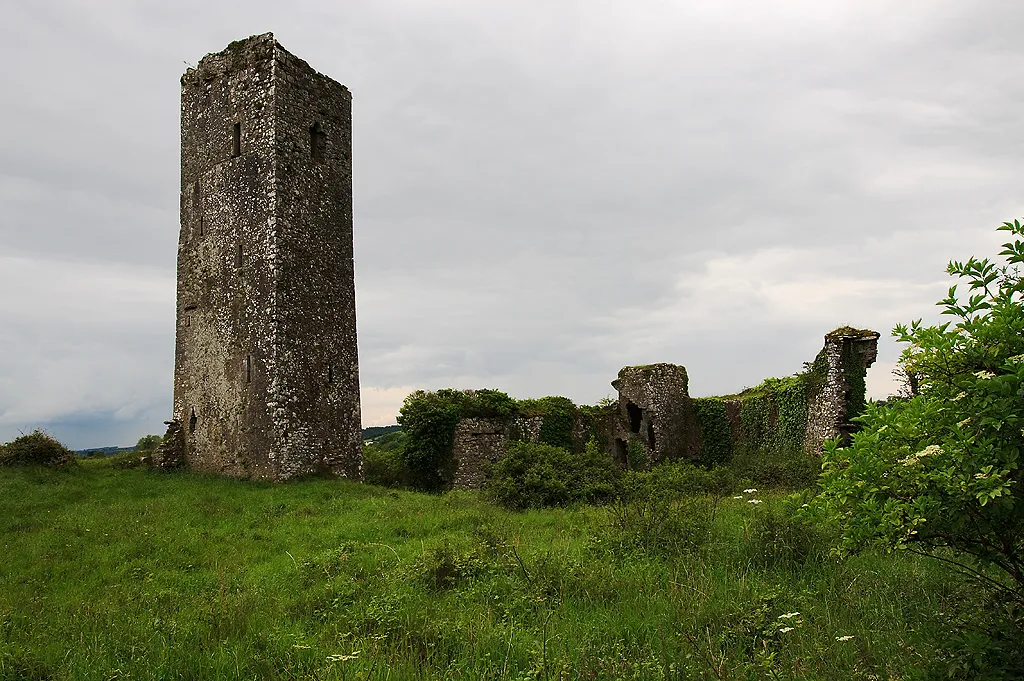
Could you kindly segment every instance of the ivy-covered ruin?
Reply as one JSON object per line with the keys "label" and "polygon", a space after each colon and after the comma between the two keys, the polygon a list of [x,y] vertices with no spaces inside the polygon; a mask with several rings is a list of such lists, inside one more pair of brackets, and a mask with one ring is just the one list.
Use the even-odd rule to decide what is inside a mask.
{"label": "ivy-covered ruin", "polygon": [[848,437],[854,427],[852,419],[864,410],[866,369],[876,360],[878,332],[843,326],[825,335],[823,349],[799,373],[783,378],[771,378],[733,395],[690,398],[687,372],[683,366],[665,363],[624,367],[611,385],[618,391],[618,400],[595,406],[576,405],[565,396],[517,401],[498,390],[417,392],[407,398],[399,419],[408,437],[407,456],[413,476],[426,489],[477,488],[484,483],[489,467],[504,454],[508,441],[543,443],[580,454],[591,440],[622,468],[645,469],[659,463],[684,459],[710,466],[727,464],[756,479],[798,485],[817,473],[822,442],[838,436]]}

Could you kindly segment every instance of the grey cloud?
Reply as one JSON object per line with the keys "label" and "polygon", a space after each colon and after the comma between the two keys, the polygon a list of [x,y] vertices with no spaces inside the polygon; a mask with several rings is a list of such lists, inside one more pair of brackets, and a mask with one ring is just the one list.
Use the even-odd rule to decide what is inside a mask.
{"label": "grey cloud", "polygon": [[[946,285],[941,271],[948,258],[994,253],[994,225],[1023,213],[1024,131],[1017,111],[1024,91],[1020,12],[1016,2],[812,2],[629,3],[609,0],[506,3],[422,2],[184,3],[72,2],[52,0],[8,7],[1,30],[0,85],[8,95],[0,128],[0,255],[72,270],[95,300],[118,299],[100,324],[79,312],[74,280],[31,296],[11,288],[0,289],[0,340],[16,359],[0,365],[0,412],[31,402],[38,417],[84,441],[108,432],[126,442],[159,427],[158,411],[169,402],[178,190],[178,79],[185,66],[243,36],[272,29],[285,46],[354,92],[356,265],[362,383],[367,386],[495,386],[523,396],[557,392],[590,402],[610,392],[608,383],[622,364],[665,360],[687,365],[695,393],[727,391],[797,369],[817,351],[827,328],[845,322],[887,331],[894,322],[931,314]],[[127,303],[124,288],[99,276],[108,269],[152,297],[149,303]],[[70,358],[77,371],[48,384],[49,365]],[[885,339],[880,364],[894,360],[898,349]],[[65,329],[66,343],[40,343],[57,328]],[[83,387],[100,382],[109,388],[103,400]]]}

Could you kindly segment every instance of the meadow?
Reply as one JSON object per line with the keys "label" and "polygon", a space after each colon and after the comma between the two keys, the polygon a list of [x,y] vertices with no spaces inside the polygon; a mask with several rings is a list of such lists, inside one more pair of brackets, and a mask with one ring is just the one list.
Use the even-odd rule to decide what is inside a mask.
{"label": "meadow", "polygon": [[764,530],[784,521],[782,493],[750,492],[721,500],[706,540],[667,552],[625,542],[615,533],[611,506],[509,512],[468,491],[431,495],[318,478],[277,485],[140,469],[119,469],[108,459],[86,459],[71,469],[0,468],[0,679],[555,679],[923,679],[948,657],[941,645],[952,616],[974,590],[936,561],[901,553],[834,557],[822,541]]}

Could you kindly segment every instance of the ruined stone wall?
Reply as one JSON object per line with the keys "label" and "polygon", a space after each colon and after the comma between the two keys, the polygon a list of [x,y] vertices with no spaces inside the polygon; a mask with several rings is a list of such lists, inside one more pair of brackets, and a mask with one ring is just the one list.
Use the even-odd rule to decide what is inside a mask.
{"label": "ruined stone wall", "polygon": [[486,476],[486,468],[504,454],[506,438],[506,425],[503,420],[494,418],[468,418],[460,421],[456,427],[453,445],[453,454],[455,469],[454,487],[462,489],[477,489],[482,486]]}
{"label": "ruined stone wall", "polygon": [[[464,418],[459,421],[455,430],[452,455],[455,471],[453,487],[467,489],[479,489],[485,481],[488,467],[504,455],[508,441],[516,441],[536,443],[544,442],[557,446],[566,446],[566,442],[550,442],[545,440],[545,420],[552,415],[520,415],[509,419],[493,418]],[[568,429],[571,440],[567,447],[573,451],[582,452],[588,439],[593,435],[591,426],[573,404],[573,417]]]}
{"label": "ruined stone wall", "polygon": [[688,392],[688,377],[684,366],[662,363],[622,368],[612,385],[619,393],[619,418],[610,447],[610,452],[619,464],[627,465],[627,449],[631,441],[642,445],[647,465],[693,455],[693,411]]}
{"label": "ruined stone wall", "polygon": [[843,327],[825,336],[825,345],[808,371],[781,379],[770,379],[737,395],[692,399],[688,395],[685,368],[668,364],[623,368],[612,385],[619,391],[619,405],[613,437],[608,444],[609,455],[622,466],[636,466],[629,453],[640,446],[645,455],[643,466],[684,457],[710,464],[725,464],[738,457],[748,463],[761,459],[781,459],[820,454],[823,440],[853,431],[850,421],[863,407],[865,373],[876,358],[879,333]]}
{"label": "ruined stone wall", "polygon": [[282,479],[323,470],[359,478],[361,455],[352,263],[350,98],[347,90],[283,50],[270,33],[236,42],[220,53],[208,55],[182,76],[181,141],[181,225],[178,256],[178,297],[173,420],[182,427],[184,464],[196,469],[235,476]]}
{"label": "ruined stone wall", "polygon": [[860,413],[864,390],[864,376],[877,357],[878,333],[843,327],[825,335],[825,344],[812,366],[812,373],[815,379],[811,387],[804,448],[807,453],[820,454],[822,442],[840,435],[849,436],[855,426],[849,421]]}

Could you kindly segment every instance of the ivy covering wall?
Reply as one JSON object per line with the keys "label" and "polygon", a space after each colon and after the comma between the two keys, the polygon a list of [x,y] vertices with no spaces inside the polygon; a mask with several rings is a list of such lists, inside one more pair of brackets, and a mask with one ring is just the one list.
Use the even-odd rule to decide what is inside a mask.
{"label": "ivy covering wall", "polygon": [[397,419],[407,437],[403,454],[414,487],[427,491],[438,491],[450,487],[455,475],[453,451],[455,432],[461,420],[471,418],[497,419],[502,421],[507,439],[515,441],[529,439],[526,430],[529,421],[540,419],[539,442],[576,453],[582,452],[586,442],[585,437],[574,437],[578,429],[581,435],[587,431],[584,417],[579,408],[568,398],[555,396],[517,401],[503,392],[491,389],[469,390],[442,389],[434,392],[417,391],[406,397]]}
{"label": "ivy covering wall", "polygon": [[[819,473],[819,459],[807,453],[808,443],[835,436],[837,422],[847,423],[865,409],[865,368],[874,359],[875,345],[858,341],[878,338],[877,332],[841,327],[827,334],[825,347],[800,373],[784,378],[770,378],[735,395],[689,399],[685,386],[675,392],[657,384],[654,388],[666,405],[643,418],[668,421],[660,424],[659,439],[673,423],[683,430],[678,456],[695,459],[704,466],[727,465],[758,482],[797,486],[809,483]],[[437,491],[451,486],[455,474],[454,439],[461,420],[473,418],[499,419],[498,429],[472,435],[500,436],[506,441],[532,441],[581,455],[589,442],[629,468],[646,468],[657,460],[648,461],[642,438],[647,437],[653,448],[654,429],[650,421],[643,434],[626,425],[617,403],[607,399],[594,406],[577,406],[567,397],[553,396],[518,401],[495,389],[469,391],[446,389],[433,392],[417,391],[406,398],[398,419],[407,437],[403,455],[415,487]],[[654,367],[668,367],[672,376],[686,370],[673,364],[626,368],[644,372]],[[489,451],[485,460],[494,460]]]}
{"label": "ivy covering wall", "polygon": [[813,381],[812,371],[808,371],[781,379],[771,378],[756,386],[734,395],[693,399],[693,404],[701,439],[700,458],[704,465],[729,464],[742,473],[757,479],[780,478],[776,482],[787,483],[794,472],[806,468],[803,451],[810,385]]}

